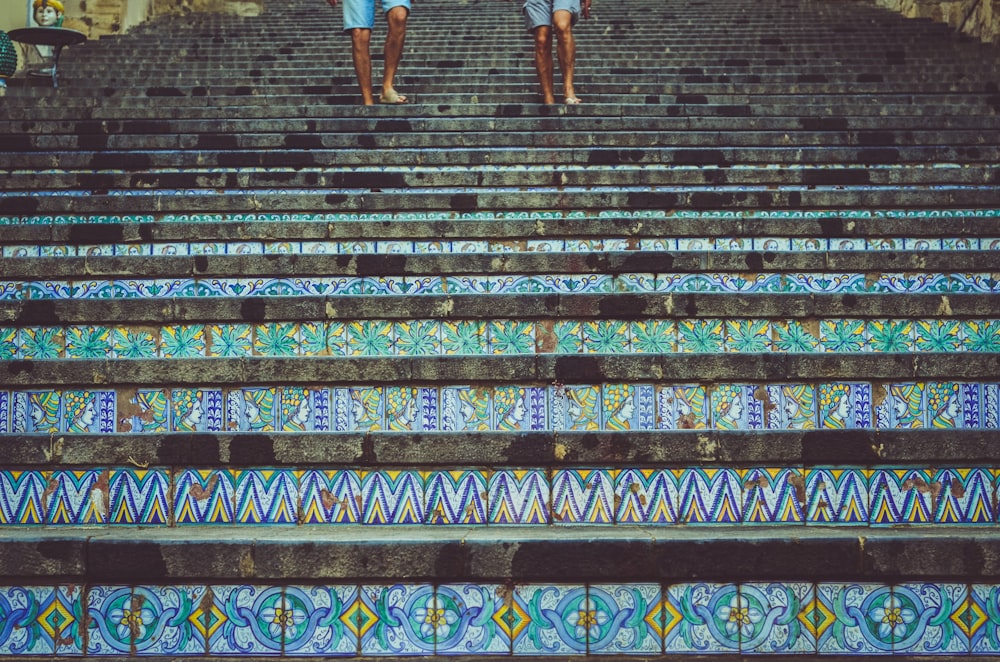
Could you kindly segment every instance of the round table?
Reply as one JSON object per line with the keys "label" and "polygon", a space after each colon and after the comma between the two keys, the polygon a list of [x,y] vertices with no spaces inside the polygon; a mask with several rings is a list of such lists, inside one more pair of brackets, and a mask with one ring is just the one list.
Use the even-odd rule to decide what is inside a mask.
{"label": "round table", "polygon": [[50,46],[54,48],[53,63],[51,74],[54,87],[58,87],[57,67],[61,51],[64,47],[85,42],[87,38],[84,33],[72,29],[56,27],[28,27],[11,30],[7,34],[14,41],[37,46]]}

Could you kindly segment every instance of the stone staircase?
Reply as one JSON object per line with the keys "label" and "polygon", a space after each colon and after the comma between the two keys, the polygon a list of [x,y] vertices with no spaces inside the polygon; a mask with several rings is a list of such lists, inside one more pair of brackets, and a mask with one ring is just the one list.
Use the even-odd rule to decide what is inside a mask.
{"label": "stone staircase", "polygon": [[66,52],[57,91],[36,79],[11,80],[0,115],[0,657],[214,657],[658,655],[996,656],[1000,651],[1000,451],[1000,175],[1000,50],[853,1],[724,0],[596,5],[595,19],[577,26],[579,107],[538,105],[530,47],[514,2],[427,2],[415,7],[398,85],[415,103],[364,109],[358,101],[338,10],[287,0],[254,17],[199,15],[165,18]]}

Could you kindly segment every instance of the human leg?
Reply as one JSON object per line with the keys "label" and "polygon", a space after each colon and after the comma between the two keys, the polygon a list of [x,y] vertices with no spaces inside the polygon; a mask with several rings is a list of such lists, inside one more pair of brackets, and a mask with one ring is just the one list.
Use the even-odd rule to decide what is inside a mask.
{"label": "human leg", "polygon": [[375,4],[374,0],[343,0],[344,31],[352,36],[352,57],[357,80],[361,91],[363,103],[367,105],[373,105],[374,101],[372,93],[371,74],[370,45],[371,32],[374,25],[374,16]]}
{"label": "human leg", "polygon": [[575,42],[572,30],[572,15],[569,11],[559,10],[553,13],[553,21],[558,59],[563,82],[565,103],[576,103],[570,100],[577,100],[574,89],[573,83],[575,63]]}
{"label": "human leg", "polygon": [[402,54],[405,40],[406,26],[409,10],[408,3],[395,5],[386,12],[386,17],[388,29],[384,50],[384,72],[380,100],[385,103],[401,103],[407,100],[405,96],[398,94],[394,87],[394,79]]}
{"label": "human leg", "polygon": [[351,30],[352,44],[352,56],[357,80],[362,96],[363,105],[373,105],[372,82],[370,52],[370,44],[371,30],[364,28],[355,28]]}
{"label": "human leg", "polygon": [[552,29],[548,26],[537,26],[534,31],[534,59],[539,84],[544,104],[554,104],[552,43]]}

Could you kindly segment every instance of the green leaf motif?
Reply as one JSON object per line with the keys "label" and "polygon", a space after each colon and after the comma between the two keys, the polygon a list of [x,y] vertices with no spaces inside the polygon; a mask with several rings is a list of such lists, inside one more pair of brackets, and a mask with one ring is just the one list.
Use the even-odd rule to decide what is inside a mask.
{"label": "green leaf motif", "polygon": [[66,353],[68,357],[89,359],[98,358],[106,358],[110,352],[109,341],[110,332],[108,328],[94,327],[70,327],[68,331]]}
{"label": "green leaf motif", "polygon": [[156,358],[158,345],[153,335],[144,331],[120,328],[115,330],[114,352],[117,358],[133,359]]}
{"label": "green leaf motif", "polygon": [[963,325],[965,332],[967,350],[974,352],[985,352],[989,353],[1000,352],[1000,322],[993,320],[988,321],[971,321],[967,322]]}
{"label": "green leaf motif", "polygon": [[723,325],[721,320],[685,320],[679,325],[681,352],[710,353],[722,351],[722,335]]}
{"label": "green leaf motif", "polygon": [[916,326],[916,346],[919,351],[932,352],[955,352],[961,347],[961,337],[959,333],[959,322],[951,320],[920,320]]}
{"label": "green leaf motif", "polygon": [[669,353],[674,351],[675,330],[673,322],[658,320],[633,323],[633,337],[632,344],[634,351],[641,353]]}
{"label": "green leaf motif", "polygon": [[532,354],[534,349],[534,341],[531,324],[527,322],[519,322],[508,321],[491,323],[491,346],[494,354]]}
{"label": "green leaf motif", "polygon": [[426,356],[435,355],[439,353],[438,326],[436,322],[427,320],[398,324],[396,334],[396,346],[399,354],[405,356]]}
{"label": "green leaf motif", "polygon": [[556,340],[556,345],[555,352],[559,354],[579,354],[582,348],[581,331],[581,322],[573,320],[555,322],[553,330]]}
{"label": "green leaf motif", "polygon": [[483,326],[480,322],[466,321],[443,324],[443,346],[446,353],[452,355],[463,355],[484,354],[485,350],[482,341],[482,334]]}
{"label": "green leaf motif", "polygon": [[766,320],[736,320],[727,322],[727,330],[729,338],[728,348],[733,351],[744,353],[763,353],[769,350],[768,334],[769,324]]}
{"label": "green leaf motif", "polygon": [[366,320],[349,326],[349,346],[351,355],[372,356],[383,356],[391,354],[392,347],[391,324],[385,321],[378,321]]}
{"label": "green leaf motif", "polygon": [[842,353],[859,352],[863,351],[865,342],[864,329],[864,322],[860,320],[828,320],[821,323],[822,343],[825,349],[830,352]]}
{"label": "green leaf motif", "polygon": [[911,333],[912,329],[912,323],[905,320],[887,320],[883,321],[870,323],[870,345],[873,351],[883,353],[900,353],[912,351]]}
{"label": "green leaf motif", "polygon": [[297,352],[297,343],[295,335],[295,324],[291,323],[281,324],[274,323],[257,327],[254,348],[258,354],[271,357],[286,356],[295,356]]}
{"label": "green leaf motif", "polygon": [[774,342],[776,349],[783,352],[796,353],[807,353],[814,352],[819,344],[818,339],[807,331],[802,324],[795,322],[790,322],[786,325],[778,324],[775,327],[777,334],[777,338]]}
{"label": "green leaf motif", "polygon": [[249,325],[225,325],[212,327],[212,353],[216,356],[229,358],[250,356],[251,352],[250,331]]}
{"label": "green leaf motif", "polygon": [[326,325],[321,322],[303,322],[300,326],[300,350],[303,355],[308,356],[315,356],[325,353],[327,349],[327,332]]}
{"label": "green leaf motif", "polygon": [[202,356],[205,348],[204,337],[204,328],[200,325],[189,325],[177,327],[164,327],[161,336],[163,345],[162,350],[165,358],[194,358]]}
{"label": "green leaf motif", "polygon": [[59,329],[53,328],[27,328],[22,330],[23,350],[24,359],[42,360],[59,358],[61,350],[61,344],[59,340]]}

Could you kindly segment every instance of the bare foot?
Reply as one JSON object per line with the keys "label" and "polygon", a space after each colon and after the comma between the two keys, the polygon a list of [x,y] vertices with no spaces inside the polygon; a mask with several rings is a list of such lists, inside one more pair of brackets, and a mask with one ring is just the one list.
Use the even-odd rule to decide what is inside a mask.
{"label": "bare foot", "polygon": [[389,104],[399,104],[406,103],[409,99],[404,95],[400,94],[394,90],[390,90],[388,91],[383,91],[379,98],[380,103]]}

